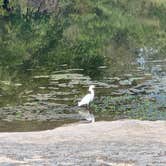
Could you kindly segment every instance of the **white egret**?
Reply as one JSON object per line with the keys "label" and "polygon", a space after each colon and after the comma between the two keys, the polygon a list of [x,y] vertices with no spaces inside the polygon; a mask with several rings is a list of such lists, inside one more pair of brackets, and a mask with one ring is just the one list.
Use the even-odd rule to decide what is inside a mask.
{"label": "white egret", "polygon": [[[79,103],[78,101],[78,106],[81,106],[86,105],[88,108],[91,101],[92,102],[94,99],[94,90],[95,86],[94,85],[90,85],[89,90],[87,90],[91,93],[89,93],[83,97],[81,101]],[[93,114],[90,114],[90,117],[86,118],[88,121],[95,122],[95,119]]]}
{"label": "white egret", "polygon": [[84,96],[80,102],[78,102],[78,106],[83,106],[84,105],[89,106],[90,102],[92,102],[94,98],[94,90],[95,86],[94,85],[90,85],[89,90],[87,90],[91,93],[89,93],[85,96]]}

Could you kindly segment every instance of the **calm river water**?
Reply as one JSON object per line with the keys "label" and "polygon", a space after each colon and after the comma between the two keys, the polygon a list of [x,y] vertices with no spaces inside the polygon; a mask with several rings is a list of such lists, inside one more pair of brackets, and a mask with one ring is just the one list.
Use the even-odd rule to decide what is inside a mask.
{"label": "calm river water", "polygon": [[156,56],[156,50],[144,48],[139,50],[138,56],[136,57],[122,55],[121,57],[116,57],[116,56],[109,60],[107,66],[101,66],[96,69],[89,69],[87,72],[82,69],[69,69],[67,65],[63,64],[58,70],[52,71],[40,68],[36,70],[27,69],[26,72],[20,75],[17,80],[1,80],[0,109],[0,131],[27,131],[51,129],[66,124],[83,120],[87,115],[87,110],[84,108],[78,108],[77,103],[87,92],[88,86],[92,84],[96,86],[95,91],[95,99],[90,108],[95,116],[96,120],[113,120],[129,118],[130,119],[155,120],[166,120],[166,58],[163,56]]}

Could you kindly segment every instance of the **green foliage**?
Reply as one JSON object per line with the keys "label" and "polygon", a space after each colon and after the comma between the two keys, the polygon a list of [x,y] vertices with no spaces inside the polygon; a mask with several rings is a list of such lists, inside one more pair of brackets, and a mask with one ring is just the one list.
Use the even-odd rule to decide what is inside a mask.
{"label": "green foliage", "polygon": [[124,118],[138,119],[145,120],[152,120],[165,119],[166,115],[164,111],[160,110],[156,102],[151,100],[147,98],[143,99],[141,97],[137,96],[127,95],[122,96],[114,97],[106,96],[95,103],[91,104],[91,109],[92,109],[94,113],[96,113],[101,116],[106,117],[111,115],[112,117],[112,119],[119,119],[119,117]]}
{"label": "green foliage", "polygon": [[[165,17],[166,13],[166,6],[165,2],[161,3],[157,1],[147,1],[142,0],[138,1],[134,0],[126,0],[122,1],[118,0],[96,0],[92,1],[88,0],[70,0],[72,1],[65,0],[59,1],[59,7],[56,13],[42,13],[37,10],[37,8],[28,6],[27,1],[16,0],[10,1],[6,8],[3,7],[4,0],[0,0],[0,65],[6,68],[16,67],[21,65],[25,67],[47,66],[52,67],[65,63],[72,67],[78,67],[86,69],[91,68],[96,68],[104,63],[105,57],[109,57],[114,45],[123,45],[130,50],[132,50],[137,47],[148,46],[148,45],[159,50],[164,53],[166,47],[165,42],[166,44],[166,21]],[[108,50],[109,47],[109,52],[103,50]]]}

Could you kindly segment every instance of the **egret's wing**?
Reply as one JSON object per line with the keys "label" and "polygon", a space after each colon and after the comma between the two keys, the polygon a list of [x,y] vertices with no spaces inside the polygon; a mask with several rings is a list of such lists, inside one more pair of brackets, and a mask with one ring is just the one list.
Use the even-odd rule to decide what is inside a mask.
{"label": "egret's wing", "polygon": [[89,104],[89,103],[91,100],[91,94],[86,94],[88,95],[84,96],[80,102],[78,102],[78,106]]}

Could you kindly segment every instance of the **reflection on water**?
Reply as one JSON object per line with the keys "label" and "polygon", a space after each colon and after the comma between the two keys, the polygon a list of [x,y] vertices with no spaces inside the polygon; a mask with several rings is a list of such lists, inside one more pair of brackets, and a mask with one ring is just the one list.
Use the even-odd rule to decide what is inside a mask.
{"label": "reflection on water", "polygon": [[60,120],[58,121],[52,121],[54,122],[50,121],[11,121],[13,122],[0,121],[0,132],[4,132],[8,131],[9,132],[13,132],[17,131],[17,132],[34,131],[43,130],[54,129],[56,127],[63,126],[61,125],[73,123],[77,121],[71,120]]}
{"label": "reflection on water", "polygon": [[[31,70],[27,70],[28,73],[20,74],[17,80],[9,81],[1,80],[0,106],[1,104],[0,115],[3,120],[0,124],[0,131],[4,131],[7,130],[12,131],[16,130],[20,131],[41,130],[56,127],[69,121],[78,120],[82,118],[78,116],[78,111],[84,111],[84,108],[77,108],[77,101],[86,93],[88,85],[92,84],[96,85],[96,92],[95,101],[91,106],[95,114],[96,120],[111,120],[125,118],[131,118],[155,120],[158,119],[166,119],[166,59],[157,55],[157,50],[145,48],[139,50],[136,58],[133,56],[121,53],[117,56],[111,57],[107,66],[102,66],[94,71],[90,70],[88,75],[81,69],[68,69],[65,64],[61,66],[61,70],[55,71],[50,71],[45,69]],[[38,123],[34,120],[43,121]],[[8,122],[6,121],[14,121],[15,122]]]}

